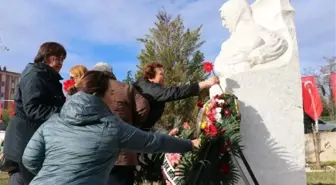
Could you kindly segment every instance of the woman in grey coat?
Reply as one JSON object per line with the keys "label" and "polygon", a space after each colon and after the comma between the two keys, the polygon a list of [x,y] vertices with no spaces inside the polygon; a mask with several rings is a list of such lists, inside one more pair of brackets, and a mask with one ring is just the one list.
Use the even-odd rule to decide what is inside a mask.
{"label": "woman in grey coat", "polygon": [[25,167],[34,174],[36,174],[35,178],[31,181],[30,185],[44,185],[48,184],[57,185],[103,185],[107,184],[109,174],[112,169],[121,149],[142,152],[151,152],[182,153],[190,151],[194,148],[199,146],[199,140],[184,140],[157,133],[144,132],[122,121],[110,112],[106,104],[111,103],[111,76],[107,73],[96,71],[89,71],[78,84],[74,87],[73,92],[79,91],[72,96],[65,104],[59,114],[55,114],[37,130],[25,149],[22,161]]}

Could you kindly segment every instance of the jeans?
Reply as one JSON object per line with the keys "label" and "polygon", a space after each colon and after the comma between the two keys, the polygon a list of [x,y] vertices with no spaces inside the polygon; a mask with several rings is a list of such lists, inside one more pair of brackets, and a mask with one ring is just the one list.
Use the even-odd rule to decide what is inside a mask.
{"label": "jeans", "polygon": [[134,185],[134,175],[135,167],[133,166],[114,166],[110,174],[109,178],[108,185]]}

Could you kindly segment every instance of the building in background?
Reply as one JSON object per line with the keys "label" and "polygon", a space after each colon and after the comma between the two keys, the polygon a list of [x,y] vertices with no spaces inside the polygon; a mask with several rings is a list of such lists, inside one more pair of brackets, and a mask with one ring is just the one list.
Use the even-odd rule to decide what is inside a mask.
{"label": "building in background", "polygon": [[11,103],[11,102],[7,100],[14,100],[15,95],[18,89],[19,80],[20,76],[20,73],[10,72],[12,71],[7,71],[6,66],[2,67],[1,65],[0,67],[0,109],[4,110],[5,109],[10,109]]}

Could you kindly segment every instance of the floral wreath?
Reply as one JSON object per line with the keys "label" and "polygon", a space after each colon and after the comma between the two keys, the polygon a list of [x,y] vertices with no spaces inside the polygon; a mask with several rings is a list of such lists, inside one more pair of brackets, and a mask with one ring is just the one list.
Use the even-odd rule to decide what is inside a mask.
{"label": "floral wreath", "polygon": [[199,150],[195,152],[190,152],[182,155],[178,154],[165,154],[164,161],[162,167],[164,175],[166,180],[166,184],[177,185],[193,184],[197,185],[216,184],[233,184],[238,182],[240,175],[232,160],[232,155],[239,156],[238,152],[241,148],[241,138],[239,132],[240,115],[238,107],[237,98],[231,94],[224,94],[220,95],[217,95],[205,103],[201,109],[200,112],[196,130],[189,129],[185,126],[183,126],[178,136],[181,138],[191,138],[194,133],[201,139],[201,145]]}
{"label": "floral wreath", "polygon": [[[239,152],[242,148],[241,143],[241,137],[239,133],[240,123],[240,115],[237,97],[232,94],[228,94],[223,92],[223,94],[215,96],[204,103],[198,101],[197,105],[200,109],[196,125],[196,129],[192,129],[188,123],[181,124],[181,120],[176,120],[175,127],[179,129],[179,133],[177,133],[176,137],[187,139],[197,137],[201,139],[201,145],[198,151],[181,154],[150,154],[146,157],[142,158],[142,164],[137,166],[136,177],[136,183],[140,184],[147,181],[154,182],[164,182],[168,185],[199,185],[216,184],[227,185],[239,182],[240,175],[231,157],[239,157]],[[211,62],[205,62],[203,67],[206,72],[213,72],[213,67]]]}

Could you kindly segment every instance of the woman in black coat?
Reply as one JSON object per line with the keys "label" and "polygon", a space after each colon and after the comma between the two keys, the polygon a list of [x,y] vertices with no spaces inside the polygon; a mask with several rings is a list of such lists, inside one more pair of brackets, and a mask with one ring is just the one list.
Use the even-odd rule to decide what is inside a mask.
{"label": "woman in black coat", "polygon": [[162,64],[156,62],[148,64],[144,67],[144,78],[139,80],[133,84],[136,89],[147,99],[150,104],[150,111],[148,115],[148,119],[144,122],[145,124],[140,126],[145,130],[150,130],[161,117],[164,111],[165,103],[168,102],[179,100],[199,95],[201,90],[204,89],[209,88],[214,85],[219,83],[218,77],[213,77],[207,80],[197,83],[192,84],[166,88],[163,86],[164,82],[164,69]]}
{"label": "woman in black coat", "polygon": [[[139,127],[146,131],[150,131],[154,127],[156,122],[160,119],[164,111],[165,106],[166,102],[169,102],[183,99],[199,95],[201,90],[204,89],[209,88],[214,85],[219,83],[218,77],[213,77],[207,80],[198,83],[194,83],[186,85],[171,87],[167,87],[167,88],[163,86],[164,82],[164,69],[162,64],[158,63],[149,63],[144,68],[144,78],[139,80],[133,84],[136,89],[147,99],[150,105],[150,110],[148,114],[147,120],[142,123],[144,124]],[[159,181],[160,171],[161,167],[156,165],[156,163],[152,163],[148,161],[146,168],[149,168],[153,171],[159,172],[159,174],[151,174],[150,180],[155,182]],[[169,134],[171,135],[175,134],[176,130],[172,130]],[[115,184],[122,185],[131,185],[129,184],[124,184],[121,182]],[[121,172],[119,176],[123,176]]]}
{"label": "woman in black coat", "polygon": [[[18,170],[10,175],[9,185],[14,184],[21,184],[28,185],[34,176],[22,164],[22,155],[29,140],[42,123],[49,119],[50,116],[60,111],[65,101],[65,97],[62,90],[61,77],[59,73],[62,67],[64,59],[66,58],[66,51],[62,45],[54,42],[47,42],[41,45],[37,55],[34,60],[34,63],[29,63],[21,74],[18,90],[15,99],[15,115],[9,122],[5,137],[4,148],[4,154],[7,159],[18,163]],[[18,183],[18,181],[23,181],[23,183]]]}

